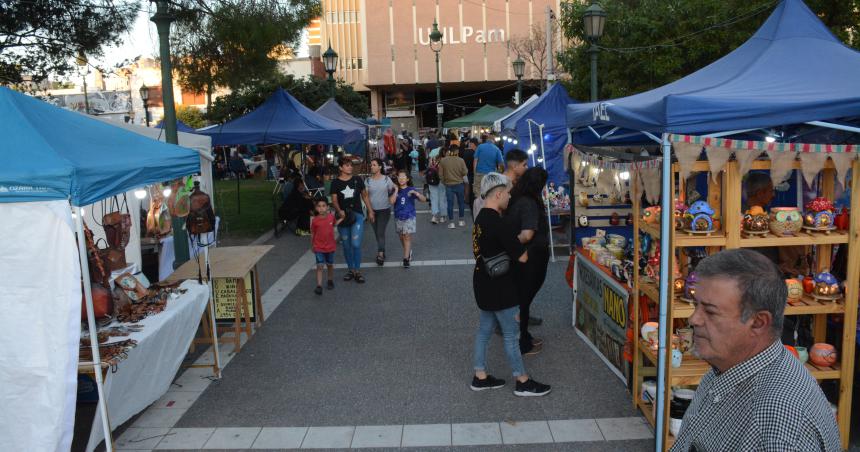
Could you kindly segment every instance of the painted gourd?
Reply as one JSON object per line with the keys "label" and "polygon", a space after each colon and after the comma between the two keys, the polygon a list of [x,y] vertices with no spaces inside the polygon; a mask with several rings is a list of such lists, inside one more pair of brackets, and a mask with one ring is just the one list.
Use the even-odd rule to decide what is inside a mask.
{"label": "painted gourd", "polygon": [[834,221],[834,217],[835,208],[832,202],[823,197],[818,197],[806,204],[806,212],[804,215],[804,223],[806,226],[818,228],[829,228],[833,227]]}
{"label": "painted gourd", "polygon": [[685,281],[684,293],[684,297],[690,300],[694,300],[695,298],[696,285],[698,281],[698,277],[695,271],[691,271],[688,275]]}
{"label": "painted gourd", "polygon": [[840,293],[839,282],[831,273],[825,271],[816,275],[814,279],[814,291],[815,295],[828,296],[838,295]]}
{"label": "painted gourd", "polygon": [[676,201],[674,211],[674,228],[677,230],[683,230],[685,227],[685,221],[684,216],[687,210],[687,206],[681,201]]}
{"label": "painted gourd", "polygon": [[837,360],[837,353],[835,348],[833,345],[825,343],[816,343],[811,348],[809,352],[809,360],[811,363],[821,367],[829,367],[835,364]]}
{"label": "painted gourd", "polygon": [[787,297],[789,301],[798,301],[802,298],[803,292],[803,287],[800,281],[796,279],[792,278],[785,280],[788,292],[788,297]]}
{"label": "painted gourd", "polygon": [[772,233],[779,236],[786,235],[793,235],[800,231],[803,225],[803,219],[798,209],[793,207],[777,207],[770,210],[769,226]]}
{"label": "painted gourd", "polygon": [[769,217],[760,206],[752,206],[744,216],[742,221],[744,231],[761,232],[769,230]]}
{"label": "painted gourd", "polygon": [[714,211],[706,201],[701,200],[693,203],[687,211],[687,214],[691,216],[689,228],[694,231],[700,231],[704,232],[713,230],[713,219]]}

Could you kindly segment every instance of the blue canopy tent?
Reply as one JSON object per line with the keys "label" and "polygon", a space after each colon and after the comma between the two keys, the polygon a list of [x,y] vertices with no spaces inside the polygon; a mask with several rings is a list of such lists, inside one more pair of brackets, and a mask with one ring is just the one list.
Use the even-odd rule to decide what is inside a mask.
{"label": "blue canopy tent", "polygon": [[[652,140],[662,144],[661,234],[670,237],[672,205],[670,185],[671,155],[670,133],[700,134],[709,137],[736,136],[740,134],[770,134],[773,128],[822,127],[860,133],[860,128],[840,123],[839,119],[857,116],[860,111],[860,92],[856,82],[860,76],[860,54],[841,43],[801,0],[783,0],[754,35],[737,49],[706,67],[677,81],[650,91],[623,98],[585,104],[572,104],[567,107],[567,125],[579,131],[588,130],[611,145],[611,138],[625,128],[638,131],[643,140]],[[665,402],[663,396],[665,388],[666,348],[662,340],[659,346],[658,400],[656,417],[659,431],[663,429]],[[667,337],[668,278],[660,278],[660,337]],[[660,274],[668,274],[669,241],[661,241]],[[662,451],[662,435],[657,435],[657,449]]]}
{"label": "blue canopy tent", "polygon": [[12,335],[1,333],[0,366],[7,370],[0,380],[0,401],[14,417],[0,415],[0,436],[11,440],[10,447],[17,450],[61,450],[70,448],[74,419],[75,384],[79,354],[82,279],[87,319],[93,356],[93,370],[100,399],[99,410],[107,445],[111,444],[90,282],[87,257],[84,239],[82,207],[135,188],[200,172],[200,157],[196,151],[160,142],[79,113],[59,108],[31,97],[0,86],[0,132],[4,138],[4,164],[0,169],[0,231],[5,237],[0,249],[0,272],[5,276],[0,300],[10,320],[33,327],[22,329],[0,321],[4,331],[11,331]]}
{"label": "blue canopy tent", "polygon": [[[180,132],[192,133],[196,133],[196,130],[188,125],[182,121],[177,119],[176,124],[177,122],[177,131]],[[163,129],[163,119],[154,127],[156,128]]]}
{"label": "blue canopy tent", "polygon": [[213,145],[264,144],[296,143],[341,145],[362,140],[363,128],[358,126],[353,127],[327,118],[309,109],[280,87],[264,103],[254,110],[241,117],[218,126],[198,130],[197,133],[211,136]]}
{"label": "blue canopy tent", "polygon": [[331,97],[315,111],[317,113],[327,118],[338,122],[350,127],[359,127],[361,131],[362,135],[361,139],[356,141],[344,144],[344,149],[350,154],[364,154],[366,150],[366,143],[368,126],[348,113]]}

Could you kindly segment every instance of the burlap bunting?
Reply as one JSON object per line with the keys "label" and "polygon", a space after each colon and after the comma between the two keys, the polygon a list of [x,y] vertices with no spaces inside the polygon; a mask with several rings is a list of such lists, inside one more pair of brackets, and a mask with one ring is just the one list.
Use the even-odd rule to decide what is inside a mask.
{"label": "burlap bunting", "polygon": [[660,168],[643,168],[641,171],[642,180],[645,196],[649,203],[655,204],[660,202],[661,190],[661,172]]}
{"label": "burlap bunting", "polygon": [[801,168],[802,173],[807,185],[811,186],[819,172],[821,171],[829,155],[826,153],[810,153],[802,152],[798,154],[802,163]]}
{"label": "burlap bunting", "polygon": [[736,150],[734,154],[739,166],[739,175],[742,179],[749,171],[752,165],[752,163],[760,154],[761,156],[761,151],[753,150],[752,151]]}
{"label": "burlap bunting", "polygon": [[635,179],[631,181],[631,197],[634,199],[641,199],[642,194],[644,189],[643,182],[643,177],[642,172],[641,174],[642,169],[634,169]]}
{"label": "burlap bunting", "polygon": [[610,194],[614,192],[616,185],[614,172],[610,170],[604,169],[599,173],[597,178],[596,189],[598,193],[606,194]]}
{"label": "burlap bunting", "polygon": [[847,188],[845,181],[848,170],[851,166],[852,161],[858,156],[853,153],[831,153],[829,155],[834,164],[837,175],[837,179],[843,188]]}
{"label": "burlap bunting", "polygon": [[793,169],[796,153],[792,152],[783,152],[775,150],[769,150],[771,151],[766,151],[771,161],[771,169],[770,173],[773,185],[776,186],[784,182],[788,177]]}
{"label": "burlap bunting", "polygon": [[692,170],[693,165],[697,160],[702,150],[702,145],[698,144],[682,142],[677,142],[673,144],[676,157],[677,157],[680,169],[680,176],[681,180],[686,180],[689,176]]}
{"label": "burlap bunting", "polygon": [[705,148],[708,159],[712,177],[715,182],[717,182],[718,174],[722,171],[734,150],[729,148],[709,146]]}

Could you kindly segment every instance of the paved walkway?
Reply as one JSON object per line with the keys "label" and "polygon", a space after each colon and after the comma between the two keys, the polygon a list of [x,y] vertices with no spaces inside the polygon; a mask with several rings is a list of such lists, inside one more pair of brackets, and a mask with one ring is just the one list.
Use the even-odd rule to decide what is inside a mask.
{"label": "paved walkway", "polygon": [[[277,246],[260,264],[265,310],[271,313],[262,329],[234,356],[229,345],[222,346],[227,363],[222,380],[212,381],[203,369],[189,369],[176,380],[174,389],[127,427],[117,441],[118,449],[201,449],[370,448],[431,447],[435,450],[509,450],[652,450],[653,434],[632,406],[624,386],[577,336],[571,325],[571,296],[563,278],[566,261],[550,265],[547,281],[533,310],[545,320],[532,333],[546,340],[543,353],[525,359],[530,374],[553,386],[553,392],[544,398],[524,399],[513,396],[511,383],[501,390],[474,393],[469,388],[472,343],[477,316],[471,290],[470,229],[430,225],[428,215],[420,215],[413,269],[394,266],[366,268],[367,284],[341,281],[342,269],[337,271],[336,288],[320,296],[314,295],[313,256],[307,252],[308,239],[286,235],[268,242]],[[488,359],[491,372],[511,381],[499,339],[492,340]],[[388,260],[399,263],[400,244],[391,229],[388,238]],[[365,233],[364,262],[373,260],[376,249],[371,230]],[[212,359],[205,353],[200,361]]]}

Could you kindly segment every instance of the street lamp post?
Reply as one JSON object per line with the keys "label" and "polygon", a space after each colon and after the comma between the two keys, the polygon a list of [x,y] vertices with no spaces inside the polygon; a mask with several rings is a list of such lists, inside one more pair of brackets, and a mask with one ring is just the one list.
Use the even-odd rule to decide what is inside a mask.
{"label": "street lamp post", "polygon": [[585,11],[583,15],[583,20],[585,36],[591,44],[588,50],[591,62],[591,101],[596,102],[598,98],[597,75],[597,60],[599,49],[597,45],[598,40],[602,37],[606,18],[606,11],[594,0],[592,0],[590,5]]}
{"label": "street lamp post", "polygon": [[148,128],[150,125],[150,119],[148,109],[149,91],[151,90],[144,83],[139,90],[140,96],[142,100],[145,117],[145,123]]}
{"label": "street lamp post", "polygon": [[429,34],[431,51],[432,49],[435,53],[436,83],[436,96],[437,102],[436,106],[437,116],[437,128],[441,133],[443,125],[443,113],[444,109],[441,100],[440,69],[440,52],[443,46],[443,33],[439,30],[437,21],[434,17],[431,33]]}
{"label": "street lamp post", "polygon": [[325,68],[325,71],[328,75],[328,81],[330,88],[330,94],[331,98],[335,98],[335,81],[332,74],[336,71],[338,60],[338,54],[334,51],[329,43],[328,49],[324,52],[322,56]]}
{"label": "street lamp post", "polygon": [[522,103],[522,78],[524,74],[525,63],[518,55],[518,58],[512,62],[513,69],[514,73],[517,78],[517,93],[516,104],[519,105]]}
{"label": "street lamp post", "polygon": [[83,52],[79,52],[75,59],[78,66],[83,68],[84,73],[82,77],[83,83],[83,92],[85,111],[86,115],[90,113],[88,98],[87,85],[86,78],[88,71],[87,64],[88,66],[88,60]]}
{"label": "street lamp post", "polygon": [[[166,142],[178,145],[178,139],[173,89],[169,37],[171,23],[176,19],[170,11],[170,0],[149,0],[156,4],[156,13],[150,18],[156,25],[159,38],[160,50],[160,61],[162,80],[162,96],[164,112],[164,117],[162,121]],[[175,257],[173,268],[177,268],[189,259],[189,252],[187,234],[184,229],[183,219],[174,215],[172,219],[173,241]]]}

